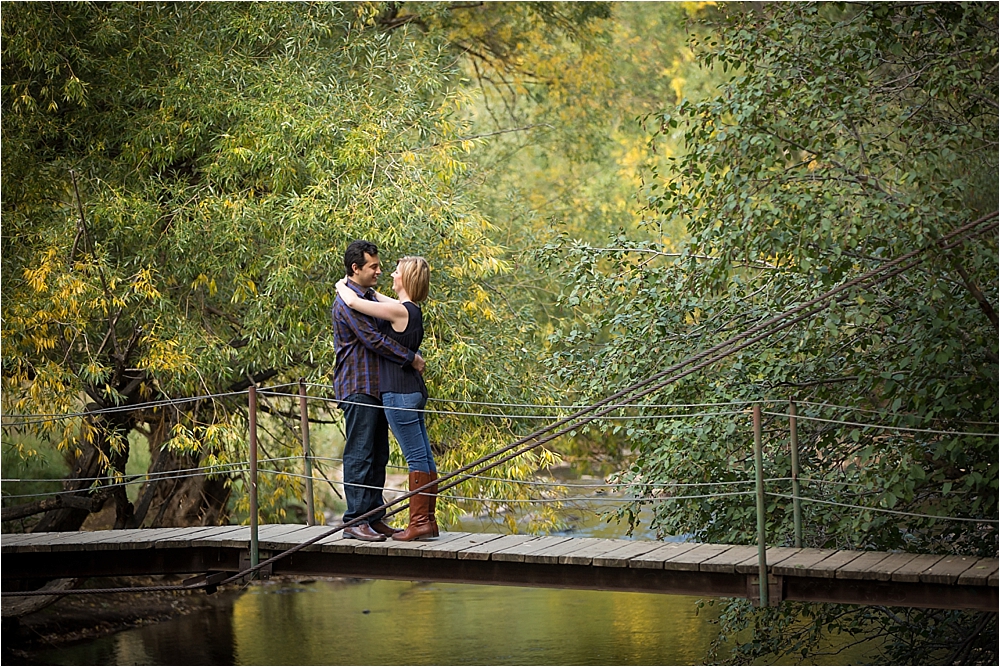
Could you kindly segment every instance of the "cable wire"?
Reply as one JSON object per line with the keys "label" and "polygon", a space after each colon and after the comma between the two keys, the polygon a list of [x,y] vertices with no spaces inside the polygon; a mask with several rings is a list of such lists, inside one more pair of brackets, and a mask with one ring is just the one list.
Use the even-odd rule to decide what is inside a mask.
{"label": "cable wire", "polygon": [[762,411],[763,414],[772,416],[783,417],[794,417],[798,419],[866,428],[907,432],[948,435],[955,436],[969,436],[1000,437],[998,433],[950,431],[883,425],[847,421],[802,415],[793,415],[786,413]]}
{"label": "cable wire", "polygon": [[[863,506],[818,499],[814,499],[800,496],[799,501],[829,505],[861,510],[871,511],[918,518],[922,518],[951,521],[979,523],[1000,524],[1000,520],[992,519],[980,519],[964,517],[949,517],[937,515],[932,515],[901,511],[867,506]],[[769,492],[765,492],[765,495],[791,500],[795,500],[794,496]]]}
{"label": "cable wire", "polygon": [[919,256],[931,248],[949,249],[948,243],[967,234],[981,233],[976,228],[997,217],[997,211],[952,231],[931,243],[887,262],[814,298],[767,319],[751,328],[628,387],[574,414],[556,421],[488,455],[483,456],[451,473],[417,488],[354,519],[271,557],[218,583],[222,585],[239,580],[338,532],[361,523],[381,512],[386,517],[394,515],[410,507],[402,503],[436,485],[439,493],[465,481],[461,476],[467,472],[482,473],[601,417],[617,408],[607,406],[624,397],[634,401],[649,395],[695,372],[811,317],[832,305],[848,299],[847,290],[886,280],[918,265],[923,261]]}

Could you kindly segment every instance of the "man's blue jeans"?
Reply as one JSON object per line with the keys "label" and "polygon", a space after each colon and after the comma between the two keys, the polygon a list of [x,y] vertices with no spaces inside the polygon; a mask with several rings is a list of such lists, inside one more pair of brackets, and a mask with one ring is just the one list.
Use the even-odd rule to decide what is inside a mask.
{"label": "man's blue jeans", "polygon": [[423,413],[422,411],[426,404],[426,398],[420,393],[406,393],[384,392],[382,397],[386,418],[407,462],[410,472],[436,472],[436,468],[431,450]]}
{"label": "man's blue jeans", "polygon": [[[389,458],[388,424],[380,401],[366,394],[351,394],[339,405],[345,416],[345,446],[343,454],[343,472],[347,510],[344,516],[345,523],[365,514],[384,503],[382,492],[386,478],[386,468]],[[367,523],[373,523],[385,517],[385,509],[367,518]]]}

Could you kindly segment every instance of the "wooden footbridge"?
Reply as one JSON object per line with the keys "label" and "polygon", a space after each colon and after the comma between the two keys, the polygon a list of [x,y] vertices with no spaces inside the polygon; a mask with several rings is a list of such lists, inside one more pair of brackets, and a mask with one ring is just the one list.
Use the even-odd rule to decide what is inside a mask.
{"label": "wooden footbridge", "polygon": [[[367,543],[346,538],[338,532],[268,565],[261,575],[327,576],[642,592],[760,600],[758,547],[752,546],[480,533],[446,532],[432,541]],[[774,605],[786,600],[989,611],[998,611],[998,559],[781,547],[766,549],[768,569],[767,603]],[[2,576],[6,592],[18,581],[101,576],[156,575],[198,575],[191,581],[216,581],[247,569],[251,563],[251,534],[248,526],[225,526],[2,535],[0,542],[3,559]],[[329,526],[276,524],[259,526],[258,544],[262,560],[332,531]]]}

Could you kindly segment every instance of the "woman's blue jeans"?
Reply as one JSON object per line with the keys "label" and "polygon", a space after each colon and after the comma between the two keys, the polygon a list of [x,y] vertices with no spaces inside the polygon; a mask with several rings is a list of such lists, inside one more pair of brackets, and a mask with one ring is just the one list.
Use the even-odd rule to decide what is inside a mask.
{"label": "woman's blue jeans", "polygon": [[431,450],[423,412],[427,399],[420,392],[408,393],[383,392],[382,401],[386,417],[393,434],[398,442],[406,460],[410,472],[436,472],[436,468]]}

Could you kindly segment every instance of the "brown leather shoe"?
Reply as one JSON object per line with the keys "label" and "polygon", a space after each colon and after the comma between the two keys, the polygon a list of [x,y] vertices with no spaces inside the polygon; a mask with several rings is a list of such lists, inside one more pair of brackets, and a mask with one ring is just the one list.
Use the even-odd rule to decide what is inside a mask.
{"label": "brown leather shoe", "polygon": [[386,536],[380,534],[374,531],[370,525],[366,523],[357,525],[346,528],[343,531],[345,538],[355,539],[363,541],[374,542],[386,541]]}
{"label": "brown leather shoe", "polygon": [[396,534],[402,532],[402,529],[394,528],[386,524],[381,520],[370,523],[370,527],[376,532],[387,537],[391,537]]}

